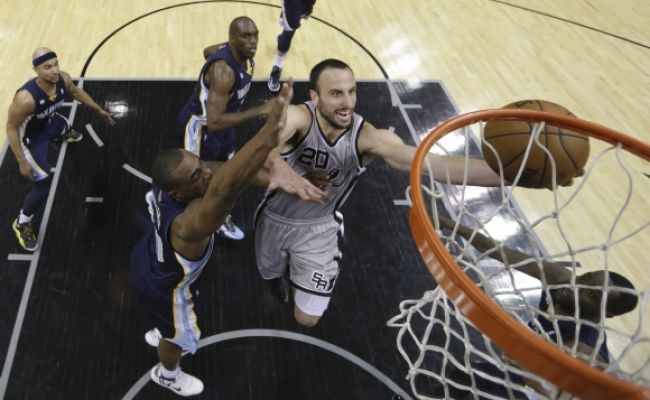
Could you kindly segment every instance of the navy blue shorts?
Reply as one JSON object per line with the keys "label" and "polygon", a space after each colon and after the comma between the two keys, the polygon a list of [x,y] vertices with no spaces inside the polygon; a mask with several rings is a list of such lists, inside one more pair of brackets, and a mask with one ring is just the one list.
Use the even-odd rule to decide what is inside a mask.
{"label": "navy blue shorts", "polygon": [[[179,313],[179,305],[174,303],[174,291],[183,277],[181,270],[177,276],[171,276],[167,279],[155,279],[150,272],[152,267],[151,258],[156,256],[150,254],[148,243],[149,236],[145,236],[134,248],[131,254],[130,265],[130,283],[137,296],[140,303],[151,322],[161,333],[164,338],[193,353],[196,351],[201,332],[196,323],[182,325],[179,318],[174,319],[174,312]],[[185,305],[183,312],[194,314],[198,299],[198,287],[195,282],[190,288],[192,300]]]}
{"label": "navy blue shorts", "polygon": [[66,119],[58,113],[53,113],[50,118],[44,131],[34,132],[29,131],[24,133],[22,140],[23,146],[23,152],[27,160],[33,168],[35,180],[39,181],[48,177],[52,166],[48,163],[48,153],[50,141],[58,138],[67,132],[70,128]]}
{"label": "navy blue shorts", "polygon": [[197,155],[201,159],[207,161],[227,161],[234,152],[235,129],[231,128],[219,131],[208,131],[202,120],[184,108],[179,115],[177,121],[177,136],[185,149]]}

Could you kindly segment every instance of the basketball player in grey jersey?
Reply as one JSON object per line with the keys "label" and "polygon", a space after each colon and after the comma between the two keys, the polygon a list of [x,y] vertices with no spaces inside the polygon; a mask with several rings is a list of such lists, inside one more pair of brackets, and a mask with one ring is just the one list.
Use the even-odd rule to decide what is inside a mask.
{"label": "basketball player in grey jersey", "polygon": [[[269,192],[258,209],[256,224],[256,255],[259,272],[264,279],[278,281],[288,268],[294,295],[294,316],[299,324],[310,327],[314,326],[326,310],[339,270],[340,253],[337,242],[342,220],[336,212],[351,191],[358,175],[363,172],[365,165],[375,158],[381,158],[392,167],[408,171],[416,151],[415,147],[406,145],[394,132],[376,128],[353,112],[356,102],[356,82],[353,72],[347,64],[335,59],[327,59],[316,65],[310,73],[310,103],[289,106],[286,125],[280,136],[280,151],[296,171],[304,175],[320,174],[328,177],[328,195],[324,204],[313,204],[294,200],[278,192]],[[451,183],[462,183],[465,167],[465,156],[440,156],[431,154],[428,159],[438,175],[449,175]],[[499,178],[482,159],[468,159],[468,183],[479,186],[500,186]]]}

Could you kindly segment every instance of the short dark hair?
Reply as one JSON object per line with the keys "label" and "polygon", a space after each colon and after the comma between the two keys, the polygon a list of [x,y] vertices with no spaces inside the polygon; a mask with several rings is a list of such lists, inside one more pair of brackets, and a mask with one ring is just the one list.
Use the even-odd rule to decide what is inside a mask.
{"label": "short dark hair", "polygon": [[310,72],[310,89],[318,92],[317,82],[321,74],[324,70],[328,68],[341,69],[347,69],[352,70],[345,62],[335,59],[329,58],[331,59],[326,59],[320,62],[313,67]]}
{"label": "short dark hair", "polygon": [[229,26],[229,36],[235,35],[241,32],[241,30],[239,24],[242,22],[249,22],[255,25],[254,21],[250,18],[246,16],[239,16],[232,20]]}
{"label": "short dark hair", "polygon": [[151,171],[153,183],[160,187],[163,190],[168,192],[176,188],[177,182],[176,178],[174,177],[174,173],[184,158],[184,150],[176,148],[165,150],[159,153],[153,162],[151,167]]}
{"label": "short dark hair", "polygon": [[625,277],[620,274],[613,272],[608,272],[609,280],[609,286],[612,287],[609,292],[607,301],[606,310],[609,315],[614,316],[621,315],[631,311],[637,306],[639,300],[638,295],[632,293],[616,290],[616,288],[635,289],[634,284]]}

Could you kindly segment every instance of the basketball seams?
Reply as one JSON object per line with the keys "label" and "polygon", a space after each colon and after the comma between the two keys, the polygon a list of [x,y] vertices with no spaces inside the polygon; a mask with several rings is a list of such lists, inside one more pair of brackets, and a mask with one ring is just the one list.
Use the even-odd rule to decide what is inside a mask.
{"label": "basketball seams", "polygon": [[[485,140],[491,140],[499,138],[503,138],[520,135],[530,136],[530,131],[520,131],[516,132],[502,133],[496,132],[484,133]],[[564,131],[563,136],[568,139],[573,139],[585,141],[589,142],[589,138],[587,136],[576,133],[572,131]],[[547,132],[554,135],[558,133],[552,132]],[[492,120],[495,121],[503,121],[501,120]],[[562,128],[557,127],[561,130]]]}
{"label": "basketball seams", "polygon": [[578,173],[578,163],[573,159],[573,155],[567,148],[567,143],[564,142],[564,138],[562,130],[562,128],[560,128],[558,132],[559,137],[560,139],[559,141],[560,147],[564,153],[564,154],[569,160],[573,166],[574,175]]}
{"label": "basketball seams", "polygon": [[[520,185],[524,187],[551,188],[553,175],[553,164],[555,164],[556,180],[558,185],[562,185],[581,169],[589,156],[589,137],[574,131],[547,122],[539,135],[539,146],[534,142],[526,160],[524,160],[533,128],[539,122],[522,119],[497,119],[486,121],[483,131],[483,142],[484,158],[495,172],[499,173],[497,158],[501,161],[504,179],[512,182],[521,169]],[[559,105],[541,100],[525,100],[503,107],[534,110],[568,116],[576,118],[574,114]]]}

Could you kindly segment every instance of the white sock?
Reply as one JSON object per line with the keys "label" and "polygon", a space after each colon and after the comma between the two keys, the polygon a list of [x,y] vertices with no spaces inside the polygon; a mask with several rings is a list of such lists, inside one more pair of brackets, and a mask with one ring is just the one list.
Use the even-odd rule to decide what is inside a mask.
{"label": "white sock", "polygon": [[174,371],[167,370],[161,363],[160,370],[162,377],[168,380],[174,380],[178,375],[180,371],[180,367],[178,365]]}
{"label": "white sock", "polygon": [[287,56],[286,54],[282,55],[276,55],[274,63],[274,65],[280,68],[282,68],[283,63]]}
{"label": "white sock", "polygon": [[18,219],[18,223],[20,224],[24,224],[29,223],[32,221],[33,217],[33,215],[29,216],[26,216],[23,212],[23,210],[21,210]]}

